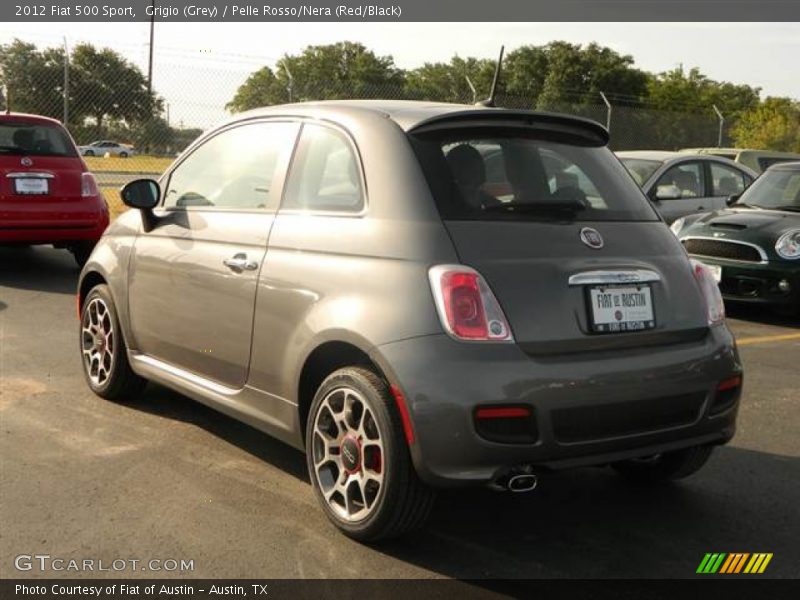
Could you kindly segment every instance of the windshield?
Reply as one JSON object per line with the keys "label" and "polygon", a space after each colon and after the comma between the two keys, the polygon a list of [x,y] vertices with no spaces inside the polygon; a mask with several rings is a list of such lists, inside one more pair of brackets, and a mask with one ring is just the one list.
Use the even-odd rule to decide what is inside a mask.
{"label": "windshield", "polygon": [[606,221],[657,220],[658,216],[622,167],[606,147],[591,146],[551,139],[541,139],[527,130],[506,128],[502,130],[451,130],[413,137],[412,141],[443,219],[460,220],[515,220],[564,219],[584,221]]}
{"label": "windshield", "polygon": [[737,203],[739,204],[763,208],[800,211],[800,170],[781,170],[766,171],[746,190]]}
{"label": "windshield", "polygon": [[621,161],[631,175],[639,186],[643,186],[661,165],[660,161],[649,160],[630,158],[620,158]]}
{"label": "windshield", "polygon": [[51,156],[72,157],[76,156],[76,152],[70,139],[60,126],[20,121],[2,121],[0,125],[0,155],[7,154],[38,156]]}

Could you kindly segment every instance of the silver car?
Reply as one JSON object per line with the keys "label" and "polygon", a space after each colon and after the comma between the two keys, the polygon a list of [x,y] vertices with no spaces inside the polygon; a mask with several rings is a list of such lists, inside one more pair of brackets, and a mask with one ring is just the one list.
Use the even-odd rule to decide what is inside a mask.
{"label": "silver car", "polygon": [[158,181],[137,180],[124,187],[122,197],[131,208],[110,226],[81,273],[78,296],[82,366],[90,389],[106,399],[134,399],[147,380],[168,386],[306,452],[310,479],[324,513],[346,534],[363,541],[395,536],[420,525],[429,513],[436,488],[479,484],[519,492],[532,490],[549,471],[585,465],[609,465],[626,477],[647,481],[685,477],[704,465],[713,447],[733,437],[743,371],[715,283],[705,266],[693,262],[607,147],[608,133],[595,122],[553,114],[431,103],[338,101],[280,106],[243,113],[198,139]]}
{"label": "silver car", "polygon": [[79,151],[82,156],[104,156],[107,154],[122,158],[126,158],[135,154],[134,148],[128,145],[108,140],[98,140],[87,145],[79,146]]}
{"label": "silver car", "polygon": [[616,154],[665,220],[670,223],[683,216],[724,208],[746,189],[759,174],[748,167],[725,158],[702,154],[691,154],[684,152],[650,151],[624,151]]}

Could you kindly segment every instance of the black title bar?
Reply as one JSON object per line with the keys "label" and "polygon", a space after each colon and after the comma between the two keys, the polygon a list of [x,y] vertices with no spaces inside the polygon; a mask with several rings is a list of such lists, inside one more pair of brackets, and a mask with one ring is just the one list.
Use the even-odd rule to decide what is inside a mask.
{"label": "black title bar", "polygon": [[310,2],[282,0],[139,0],[3,0],[0,4],[0,20],[8,22],[123,22],[155,20],[169,22],[501,22],[566,22],[570,21],[625,22],[648,21],[677,22],[784,22],[797,20],[800,13],[799,0],[618,0],[334,0],[314,0]]}

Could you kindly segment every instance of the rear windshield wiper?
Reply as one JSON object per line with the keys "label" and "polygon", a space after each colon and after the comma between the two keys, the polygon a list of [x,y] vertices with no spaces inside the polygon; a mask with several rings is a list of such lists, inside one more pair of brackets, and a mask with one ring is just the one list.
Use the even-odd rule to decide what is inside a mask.
{"label": "rear windshield wiper", "polygon": [[576,202],[542,202],[538,203],[528,202],[506,202],[501,204],[486,206],[483,209],[484,212],[505,212],[512,213],[516,212],[535,213],[565,213],[574,214],[586,208],[582,203]]}

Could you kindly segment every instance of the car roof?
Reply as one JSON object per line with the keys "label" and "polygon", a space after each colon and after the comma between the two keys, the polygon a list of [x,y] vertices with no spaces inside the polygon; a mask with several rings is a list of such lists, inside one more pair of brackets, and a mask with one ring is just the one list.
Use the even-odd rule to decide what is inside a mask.
{"label": "car roof", "polygon": [[578,127],[593,133],[607,143],[609,134],[602,125],[592,120],[564,114],[438,102],[399,100],[331,100],[279,105],[255,109],[236,115],[235,120],[265,116],[303,116],[328,119],[335,122],[343,117],[356,118],[360,116],[375,115],[392,120],[402,129],[407,132],[435,123],[440,123],[461,118],[468,119],[478,119],[484,117],[494,120],[506,118],[517,119],[527,119],[534,122],[549,123]]}
{"label": "car roof", "polygon": [[[633,151],[624,151],[616,152],[616,155],[620,158],[631,158],[664,162],[677,158],[687,158],[687,154],[682,152],[672,151],[640,150],[635,150]],[[708,157],[702,156],[700,158],[706,158]]]}
{"label": "car roof", "polygon": [[780,163],[777,163],[769,167],[766,171],[800,171],[800,162],[784,162]]}
{"label": "car roof", "polygon": [[679,150],[683,153],[695,153],[710,154],[719,153],[741,155],[747,154],[765,157],[800,157],[799,153],[749,148],[726,148],[709,147],[705,148],[691,148]]}
{"label": "car roof", "polygon": [[55,119],[46,116],[23,113],[11,112],[0,113],[0,122],[5,121],[16,121],[21,120],[33,122],[38,122],[42,124],[56,125],[61,126],[61,122]]}

